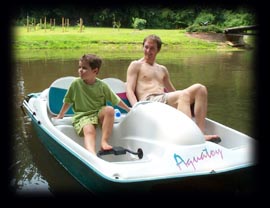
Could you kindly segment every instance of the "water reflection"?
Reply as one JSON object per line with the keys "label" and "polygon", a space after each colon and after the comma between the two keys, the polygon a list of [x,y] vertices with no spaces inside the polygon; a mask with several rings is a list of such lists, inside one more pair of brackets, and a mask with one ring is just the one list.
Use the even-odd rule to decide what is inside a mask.
{"label": "water reflection", "polygon": [[[15,129],[12,135],[13,140],[12,151],[13,155],[10,167],[12,174],[11,186],[16,194],[27,193],[36,193],[41,192],[50,195],[56,195],[60,192],[69,192],[71,191],[81,193],[86,191],[83,187],[74,180],[67,172],[48,152],[39,141],[36,134],[31,125],[29,118],[22,115],[21,106],[24,96],[33,92],[39,92],[48,87],[56,79],[63,76],[77,76],[78,59],[66,60],[35,60],[17,61],[15,70],[16,74],[13,85],[15,94],[14,96],[15,106]],[[196,51],[190,52],[178,51],[172,57],[169,52],[162,52],[158,56],[158,63],[166,65],[170,73],[172,81],[177,89],[181,89],[189,86],[194,83],[198,82],[207,86],[209,94],[208,117],[242,132],[254,137],[254,132],[253,125],[255,106],[254,99],[256,95],[253,65],[253,59],[254,55],[252,51],[238,52],[200,52]],[[114,77],[126,81],[126,70],[131,60],[130,58],[114,60],[104,58],[102,67],[99,74],[99,78]]]}
{"label": "water reflection", "polygon": [[[31,195],[36,194],[40,195],[41,194],[45,194],[52,195],[49,191],[48,193],[49,186],[47,182],[38,171],[37,167],[33,166],[35,165],[29,165],[31,166],[27,167],[23,170],[19,170],[19,172],[18,176],[11,181],[11,187],[12,185],[15,189],[16,194],[20,195],[31,194]],[[20,166],[24,167],[23,165]]]}

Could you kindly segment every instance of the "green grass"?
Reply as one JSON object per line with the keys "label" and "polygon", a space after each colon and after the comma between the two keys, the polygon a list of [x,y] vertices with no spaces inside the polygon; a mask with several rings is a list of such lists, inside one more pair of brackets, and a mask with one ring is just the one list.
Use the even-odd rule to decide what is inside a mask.
{"label": "green grass", "polygon": [[115,51],[123,51],[123,53],[141,53],[143,38],[150,34],[155,34],[161,37],[163,43],[162,50],[204,49],[205,50],[231,50],[231,47],[220,47],[220,44],[199,39],[193,38],[187,36],[185,30],[146,29],[144,30],[139,30],[122,28],[118,29],[108,28],[101,28],[87,27],[80,33],[78,27],[70,27],[63,31],[62,27],[57,27],[52,30],[48,29],[39,29],[35,30],[32,28],[28,33],[26,27],[13,27],[13,49],[17,58],[22,58],[26,56],[31,58],[36,57],[40,53],[48,52],[56,55],[64,51],[63,49],[77,50],[80,54],[84,51],[89,51],[107,53],[112,53]]}
{"label": "green grass", "polygon": [[218,45],[214,43],[209,43],[202,40],[187,37],[184,30],[144,30],[124,29],[102,28],[86,28],[80,33],[77,27],[71,27],[67,29],[64,33],[61,27],[57,27],[53,30],[48,29],[45,31],[40,29],[35,31],[33,29],[28,33],[25,27],[17,27],[14,29],[15,39],[15,43],[14,47],[17,49],[53,49],[82,48],[91,46],[93,44],[98,44],[101,46],[105,44],[113,45],[120,44],[131,45],[129,44],[141,46],[142,41],[144,37],[150,34],[156,34],[160,36],[165,46],[171,45],[176,46],[183,48],[204,48],[215,49]]}

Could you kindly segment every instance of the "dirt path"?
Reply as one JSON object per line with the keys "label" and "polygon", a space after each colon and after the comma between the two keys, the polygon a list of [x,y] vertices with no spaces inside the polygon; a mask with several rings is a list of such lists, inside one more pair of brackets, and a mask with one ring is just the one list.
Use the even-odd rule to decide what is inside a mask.
{"label": "dirt path", "polygon": [[209,33],[204,32],[206,33],[200,32],[198,33],[196,32],[192,33],[187,33],[188,36],[201,39],[207,40],[213,42],[220,42],[225,43],[226,41],[225,35],[222,33],[213,33],[207,32]]}

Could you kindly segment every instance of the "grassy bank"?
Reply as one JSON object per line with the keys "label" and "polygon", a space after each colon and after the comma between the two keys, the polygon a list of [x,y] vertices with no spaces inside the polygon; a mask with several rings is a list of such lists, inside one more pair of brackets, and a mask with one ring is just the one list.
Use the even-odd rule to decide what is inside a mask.
{"label": "grassy bank", "polygon": [[[97,28],[87,27],[80,33],[78,27],[70,27],[63,31],[62,27],[57,27],[52,30],[50,29],[39,29],[35,30],[32,28],[30,32],[24,27],[13,27],[13,47],[16,57],[20,59],[26,56],[29,58],[36,57],[45,53],[54,54],[57,56],[62,53],[67,49],[77,51],[79,55],[84,51],[100,52],[105,53],[113,53],[114,51],[126,53],[141,53],[142,45],[142,41],[144,37],[150,34],[154,34],[159,35],[164,43],[162,50],[171,50],[171,51],[183,49],[223,50],[233,50],[228,46],[222,45],[219,43],[211,42],[187,36],[185,30],[166,30],[156,29],[158,30],[151,29],[139,30],[120,28],[121,29],[105,28]],[[72,53],[76,58],[75,54]]]}

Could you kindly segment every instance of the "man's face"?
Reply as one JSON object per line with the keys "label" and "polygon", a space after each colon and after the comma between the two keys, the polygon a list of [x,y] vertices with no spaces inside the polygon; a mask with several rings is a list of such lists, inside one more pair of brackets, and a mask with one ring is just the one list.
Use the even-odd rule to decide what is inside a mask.
{"label": "man's face", "polygon": [[144,51],[144,55],[146,59],[154,60],[156,56],[159,51],[157,47],[157,43],[154,41],[150,39],[149,39],[145,41],[143,49]]}

